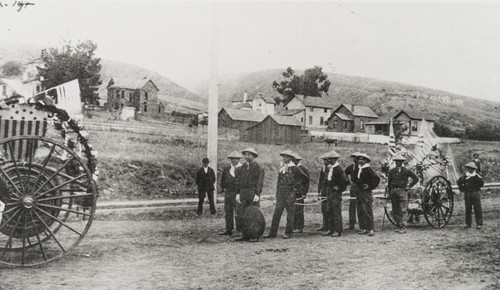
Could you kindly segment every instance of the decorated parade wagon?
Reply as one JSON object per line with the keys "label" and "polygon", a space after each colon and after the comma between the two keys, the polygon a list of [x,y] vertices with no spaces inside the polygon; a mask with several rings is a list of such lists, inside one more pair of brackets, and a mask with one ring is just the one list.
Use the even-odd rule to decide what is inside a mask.
{"label": "decorated parade wagon", "polygon": [[4,205],[0,225],[0,265],[11,267],[40,265],[61,258],[73,250],[86,235],[93,221],[98,193],[96,183],[97,178],[96,153],[88,142],[88,135],[79,125],[77,119],[81,111],[81,102],[78,81],[76,80],[29,97],[17,95],[0,102],[0,200]]}

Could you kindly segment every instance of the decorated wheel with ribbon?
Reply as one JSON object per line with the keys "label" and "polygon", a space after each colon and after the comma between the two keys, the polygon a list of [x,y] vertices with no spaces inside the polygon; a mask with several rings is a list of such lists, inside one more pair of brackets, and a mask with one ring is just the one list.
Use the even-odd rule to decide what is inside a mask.
{"label": "decorated wheel with ribbon", "polygon": [[40,265],[60,258],[71,252],[84,238],[93,222],[98,194],[96,183],[98,173],[96,164],[95,153],[87,140],[88,135],[65,111],[54,106],[32,100],[34,103],[20,104],[14,100],[6,106],[0,103],[0,200],[4,205],[0,223],[0,267],[22,267]]}

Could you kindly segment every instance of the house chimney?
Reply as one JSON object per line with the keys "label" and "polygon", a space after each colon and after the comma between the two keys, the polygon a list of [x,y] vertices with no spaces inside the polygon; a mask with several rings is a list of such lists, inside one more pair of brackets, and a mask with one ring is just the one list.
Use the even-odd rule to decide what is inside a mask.
{"label": "house chimney", "polygon": [[246,103],[247,102],[248,94],[246,90],[243,94],[243,102]]}

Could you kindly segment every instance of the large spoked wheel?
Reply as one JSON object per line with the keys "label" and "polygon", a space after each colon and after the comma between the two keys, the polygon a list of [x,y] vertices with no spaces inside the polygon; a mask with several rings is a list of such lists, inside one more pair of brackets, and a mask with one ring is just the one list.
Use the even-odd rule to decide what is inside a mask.
{"label": "large spoked wheel", "polygon": [[435,176],[427,184],[422,195],[423,205],[422,203],[425,218],[428,224],[434,228],[443,228],[450,220],[452,215],[454,202],[453,193],[450,182],[444,176]]}
{"label": "large spoked wheel", "polygon": [[61,258],[75,248],[84,237],[89,229],[94,217],[97,194],[96,185],[84,159],[80,158],[74,151],[62,144],[47,138],[33,136],[10,137],[0,141],[0,149],[2,153],[0,157],[0,200],[5,203],[5,208],[0,225],[0,264],[11,267],[40,265]]}

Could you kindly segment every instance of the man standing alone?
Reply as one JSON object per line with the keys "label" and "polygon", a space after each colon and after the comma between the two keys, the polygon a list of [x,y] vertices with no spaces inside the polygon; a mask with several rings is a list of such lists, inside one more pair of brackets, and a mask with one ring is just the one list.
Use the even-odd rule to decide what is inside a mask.
{"label": "man standing alone", "polygon": [[326,158],[327,154],[324,154],[321,158],[324,164],[320,171],[319,179],[318,184],[318,195],[321,196],[322,200],[321,205],[322,221],[322,225],[321,227],[316,229],[316,231],[328,231],[327,206],[326,195],[326,191],[324,188],[324,181],[327,174],[327,171],[328,159]]}
{"label": "man standing alone", "polygon": [[[240,160],[242,156],[238,151],[233,151],[228,157],[230,160],[230,165],[223,169],[220,183],[221,191],[224,195],[224,202],[225,220],[226,230],[219,235],[231,235],[234,228],[234,214],[236,210],[236,196],[238,189],[238,185],[237,181],[238,175],[238,170],[241,166]],[[241,231],[241,225],[239,220],[236,220],[236,231]]]}
{"label": "man standing alone", "polygon": [[209,162],[209,158],[203,158],[202,163],[202,167],[197,171],[196,176],[196,183],[198,187],[199,199],[197,214],[201,215],[203,211],[203,203],[206,195],[208,197],[210,208],[210,213],[215,216],[216,212],[213,195],[215,179],[215,174],[212,168],[208,166]]}

